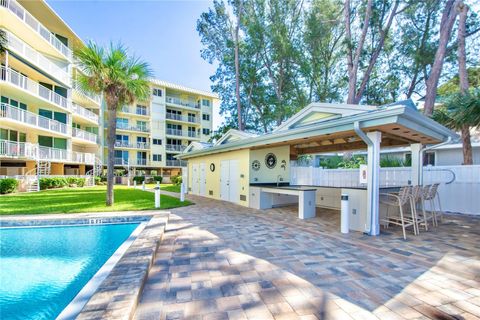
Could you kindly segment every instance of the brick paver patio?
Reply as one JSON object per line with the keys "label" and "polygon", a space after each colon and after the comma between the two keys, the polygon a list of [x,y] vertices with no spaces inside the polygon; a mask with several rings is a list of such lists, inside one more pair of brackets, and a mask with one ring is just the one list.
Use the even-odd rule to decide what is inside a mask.
{"label": "brick paver patio", "polygon": [[403,240],[399,229],[390,229],[379,237],[369,237],[356,232],[345,235],[339,234],[339,212],[318,209],[316,218],[304,221],[296,219],[296,209],[290,207],[258,211],[224,202],[195,197],[191,197],[196,205],[173,210],[153,267],[150,272],[136,315],[136,319],[480,319],[480,218],[445,214],[443,223],[437,229],[414,236],[408,233],[408,241]]}

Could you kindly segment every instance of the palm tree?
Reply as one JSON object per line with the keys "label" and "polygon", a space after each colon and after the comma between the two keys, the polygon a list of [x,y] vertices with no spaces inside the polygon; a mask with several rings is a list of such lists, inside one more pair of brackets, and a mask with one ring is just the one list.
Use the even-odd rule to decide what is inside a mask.
{"label": "palm tree", "polygon": [[0,56],[6,51],[7,43],[7,37],[6,32],[2,29],[0,29]]}
{"label": "palm tree", "polygon": [[81,90],[99,95],[102,94],[106,102],[108,122],[107,131],[107,146],[108,150],[107,161],[107,186],[106,205],[111,206],[114,202],[113,186],[114,174],[114,146],[116,134],[116,118],[118,108],[132,103],[136,100],[144,100],[148,98],[150,92],[149,79],[152,74],[149,65],[141,60],[128,54],[128,50],[122,45],[112,45],[106,50],[90,41],[86,46],[74,51],[75,55],[79,62],[79,68],[83,73],[78,76],[76,80],[80,89]]}

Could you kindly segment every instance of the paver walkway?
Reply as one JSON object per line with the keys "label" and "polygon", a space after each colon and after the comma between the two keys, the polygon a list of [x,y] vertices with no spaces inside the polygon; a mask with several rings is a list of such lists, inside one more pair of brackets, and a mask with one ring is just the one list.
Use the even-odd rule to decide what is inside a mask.
{"label": "paver walkway", "polygon": [[316,218],[303,221],[296,219],[296,208],[287,207],[260,211],[223,202],[196,197],[190,197],[197,205],[172,210],[166,232],[143,292],[136,314],[136,319],[429,319],[480,319],[480,218],[445,214],[443,224],[435,230],[424,232],[419,236],[408,235],[408,241],[404,241],[398,229],[391,229],[374,238],[354,232],[347,235],[339,234],[339,212],[319,209]]}

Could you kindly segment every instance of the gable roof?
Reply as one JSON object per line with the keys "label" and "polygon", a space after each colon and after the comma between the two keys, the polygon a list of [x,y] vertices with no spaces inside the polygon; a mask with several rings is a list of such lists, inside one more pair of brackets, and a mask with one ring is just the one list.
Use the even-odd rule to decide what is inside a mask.
{"label": "gable roof", "polygon": [[242,140],[248,138],[254,137],[257,135],[250,133],[234,129],[230,129],[214,144],[215,146],[229,143],[235,141]]}
{"label": "gable roof", "polygon": [[197,151],[212,147],[213,145],[213,144],[205,142],[194,141],[192,142],[191,142],[183,152],[183,153],[187,153],[193,151]]}

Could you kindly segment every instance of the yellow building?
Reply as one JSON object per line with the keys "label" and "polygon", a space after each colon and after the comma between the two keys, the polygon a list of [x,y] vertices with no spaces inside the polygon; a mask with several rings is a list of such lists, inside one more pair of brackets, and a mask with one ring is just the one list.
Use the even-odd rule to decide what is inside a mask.
{"label": "yellow building", "polygon": [[[73,48],[85,45],[75,33],[44,1],[2,0],[0,4],[0,28],[6,32],[7,38],[6,52],[1,56],[0,85],[1,104],[0,113],[0,176],[35,174],[35,166],[45,168],[43,174],[62,175],[85,175],[106,162],[104,105],[100,97],[85,94],[76,89],[75,80],[78,71],[72,53]],[[117,121],[116,166],[135,171],[141,169],[148,173],[169,175],[178,173],[184,163],[173,157],[179,153],[192,141],[206,141],[210,138],[212,126],[212,108],[215,96],[209,93],[157,80],[151,80],[151,99],[124,107],[119,111]]]}

